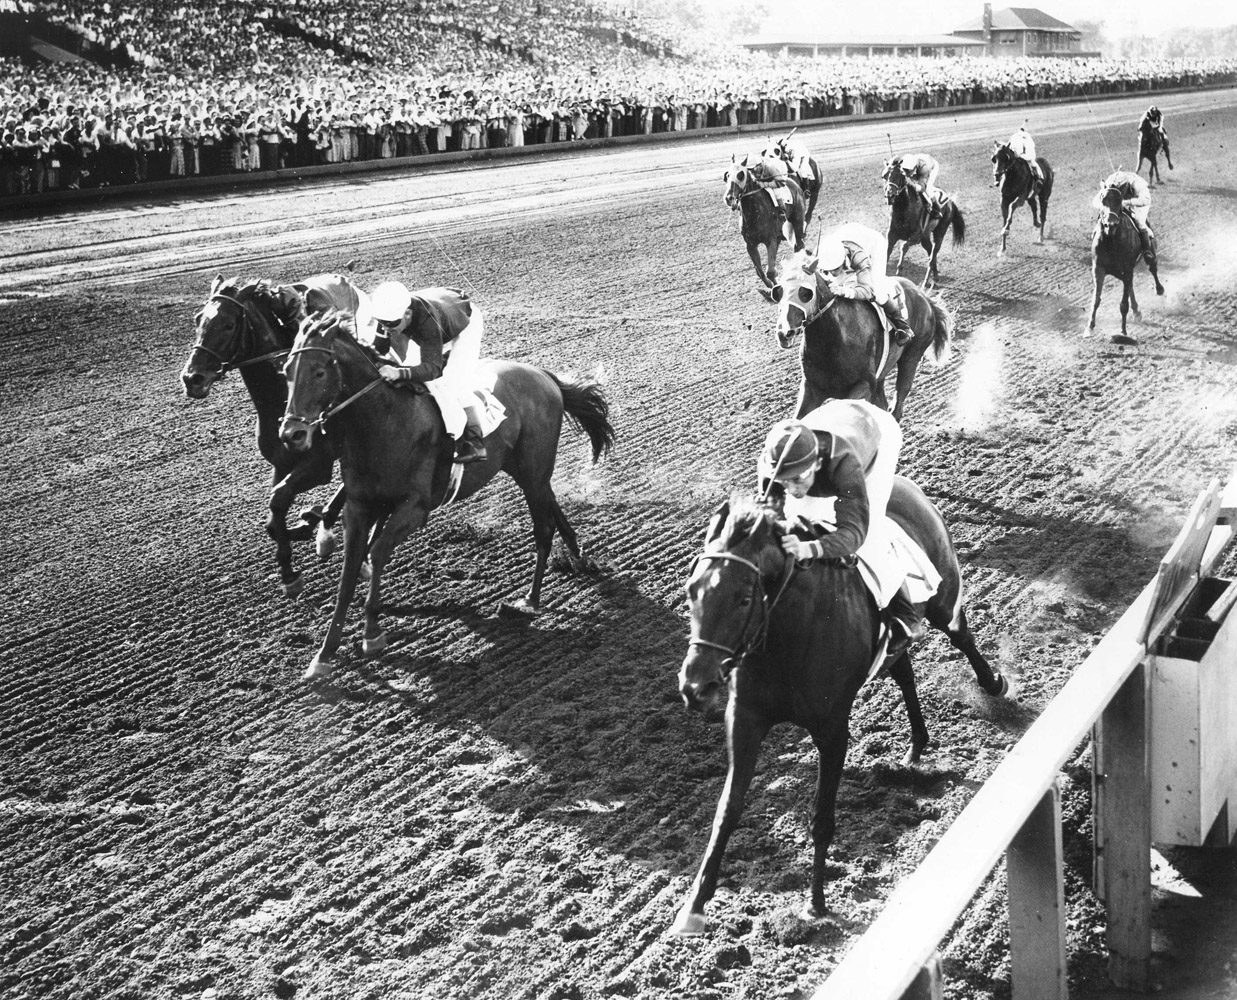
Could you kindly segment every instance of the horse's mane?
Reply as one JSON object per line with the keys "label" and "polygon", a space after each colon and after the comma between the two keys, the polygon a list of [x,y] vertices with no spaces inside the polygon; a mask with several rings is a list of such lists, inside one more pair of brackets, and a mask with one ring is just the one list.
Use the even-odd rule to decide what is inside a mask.
{"label": "horse's mane", "polygon": [[305,317],[301,322],[297,337],[302,341],[316,337],[321,338],[333,330],[347,338],[376,366],[385,363],[385,359],[369,345],[359,339],[355,318],[352,314],[337,309],[329,309],[320,314],[312,314]]}
{"label": "horse's mane", "polygon": [[783,534],[777,512],[772,505],[750,495],[742,494],[731,497],[729,514],[719,536],[726,548],[731,548],[756,532],[763,522],[767,523],[774,538],[779,538]]}

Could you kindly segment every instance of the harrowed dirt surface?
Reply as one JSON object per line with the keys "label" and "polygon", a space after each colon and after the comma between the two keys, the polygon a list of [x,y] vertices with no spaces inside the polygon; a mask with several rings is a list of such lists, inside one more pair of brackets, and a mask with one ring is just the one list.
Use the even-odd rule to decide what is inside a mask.
{"label": "harrowed dirt surface", "polygon": [[[794,406],[798,358],[779,349],[720,182],[731,153],[758,145],[735,137],[155,202],[133,201],[0,221],[0,426],[8,513],[1,565],[8,611],[0,645],[0,995],[14,1000],[112,998],[807,998],[1029,724],[1149,579],[1198,492],[1237,459],[1235,288],[1237,93],[1164,97],[1177,168],[1153,192],[1166,298],[1139,267],[1139,347],[1114,347],[1120,292],[1109,280],[1095,337],[1082,336],[1090,304],[1090,198],[1114,156],[1129,166],[1142,99],[803,130],[826,169],[823,220],[886,223],[878,176],[888,143],[934,152],[968,220],[967,243],[942,250],[940,294],[957,319],[953,359],[922,368],[906,412],[902,468],[940,505],[959,546],[979,646],[1017,683],[1008,700],[990,701],[940,636],[921,644],[915,662],[934,747],[918,768],[899,765],[909,734],[895,685],[874,681],[855,710],[823,922],[799,921],[812,856],[806,826],[816,760],[805,733],[775,729],[729,852],[706,938],[673,941],[665,933],[699,863],[726,768],[721,720],[687,714],[675,678],[687,645],[682,584],[712,508],[753,481],[754,455],[768,425]],[[307,685],[300,677],[327,625],[339,565],[298,547],[307,586],[298,600],[281,597],[262,523],[269,472],[252,446],[252,409],[235,376],[195,403],[178,386],[198,311],[217,272],[288,281],[349,263],[367,288],[387,278],[468,288],[486,312],[486,352],[604,383],[620,440],[610,460],[592,468],[581,436],[565,433],[555,487],[597,569],[547,577],[542,615],[528,621],[497,616],[496,605],[525,591],[533,552],[523,501],[509,480],[442,512],[396,553],[384,591],[391,648],[377,660],[360,656],[358,605],[333,683]],[[1064,770],[1071,996],[1104,996],[1103,908],[1090,893],[1089,745]],[[999,868],[943,947],[950,998],[1009,996],[1003,872]],[[1044,246],[1021,208],[1002,259],[988,154],[1024,118],[1058,174]],[[1203,852],[1171,851],[1157,896],[1190,914],[1234,879]],[[1192,988],[1201,950],[1170,928],[1157,933],[1156,976],[1180,1000],[1211,996],[1216,980]],[[1228,956],[1234,936],[1203,920]],[[913,250],[905,273],[922,277],[924,256]]]}

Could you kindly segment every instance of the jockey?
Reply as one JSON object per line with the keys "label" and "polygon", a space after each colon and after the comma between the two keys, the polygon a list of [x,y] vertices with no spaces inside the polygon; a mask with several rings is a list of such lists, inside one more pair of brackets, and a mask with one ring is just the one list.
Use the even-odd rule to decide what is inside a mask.
{"label": "jockey", "polygon": [[940,203],[942,193],[936,185],[936,179],[940,169],[939,164],[931,155],[920,153],[913,153],[896,156],[887,165],[885,176],[889,170],[900,168],[905,176],[906,183],[924,197],[932,217],[939,218],[941,214]]}
{"label": "jockey", "polygon": [[872,301],[881,307],[891,322],[893,338],[900,347],[912,341],[915,334],[909,323],[909,316],[901,283],[882,274],[874,274],[872,254],[857,242],[837,235],[823,237],[817,253],[817,270],[824,275],[833,294],[838,297],[860,301]]}
{"label": "jockey", "polygon": [[1037,185],[1041,184],[1044,178],[1036,156],[1034,141],[1022,124],[1011,137],[1008,144],[1012,152],[1026,161],[1030,168]]}
{"label": "jockey", "polygon": [[814,182],[814,177],[811,165],[811,154],[803,140],[792,136],[788,136],[774,143],[772,149],[786,164],[790,172],[799,177],[802,187],[809,188]]}
{"label": "jockey", "polygon": [[[786,181],[789,175],[789,167],[775,148],[769,147],[762,151],[757,162],[747,164],[750,175],[759,188],[770,190],[778,215],[780,225],[784,225],[788,220],[786,207],[777,189],[786,190]],[[751,158],[745,157],[745,163]]]}
{"label": "jockey", "polygon": [[[789,522],[802,521],[817,530],[821,537],[804,541],[787,532],[781,543],[787,554],[798,561],[824,558],[839,559],[890,547],[886,513],[902,442],[902,433],[896,419],[886,411],[863,400],[832,399],[804,415],[803,419],[779,421],[768,433],[758,461],[758,481],[762,497],[776,491],[784,496],[783,511]],[[881,590],[887,599],[878,601],[900,633],[891,642],[889,655],[895,655],[923,634],[920,616],[908,593],[904,569],[895,579],[884,581]]]}
{"label": "jockey", "polygon": [[1138,130],[1141,137],[1144,131],[1159,131],[1162,143],[1167,144],[1168,138],[1164,128],[1162,114],[1156,105],[1152,105],[1144,114],[1139,124]]}
{"label": "jockey", "polygon": [[1142,244],[1142,253],[1149,268],[1153,268],[1157,265],[1154,232],[1150,229],[1148,219],[1150,204],[1150,190],[1147,184],[1138,174],[1124,170],[1116,170],[1103,181],[1093,201],[1093,208],[1103,210],[1103,197],[1108,189],[1114,187],[1121,191],[1123,202],[1123,208],[1127,211],[1137,227]]}
{"label": "jockey", "polygon": [[377,373],[389,383],[412,380],[422,382],[439,405],[447,432],[456,440],[455,462],[468,463],[486,460],[488,456],[479,425],[479,398],[473,393],[484,322],[480,310],[458,289],[441,287],[421,289],[414,296],[403,283],[391,281],[376,286],[371,298],[371,310],[378,328],[373,347],[388,363],[380,366]]}

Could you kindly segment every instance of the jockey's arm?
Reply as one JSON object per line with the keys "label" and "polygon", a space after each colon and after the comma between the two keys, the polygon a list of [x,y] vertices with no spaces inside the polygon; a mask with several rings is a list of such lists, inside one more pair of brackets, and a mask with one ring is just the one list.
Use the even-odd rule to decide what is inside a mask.
{"label": "jockey's arm", "polygon": [[861,301],[873,301],[876,297],[872,276],[872,263],[870,255],[861,248],[851,249],[849,263],[854,275],[854,283],[847,285],[833,284],[832,290],[836,296]]}
{"label": "jockey's arm", "polygon": [[441,336],[427,336],[424,342],[418,342],[421,355],[421,362],[414,366],[397,365],[383,365],[378,373],[389,381],[416,381],[424,383],[441,377],[445,365]]}
{"label": "jockey's arm", "polygon": [[854,456],[847,453],[828,464],[817,476],[826,475],[831,482],[836,496],[834,509],[836,529],[822,538],[800,543],[799,554],[800,559],[817,558],[837,559],[853,555],[866,539],[870,517],[870,506],[863,472]]}
{"label": "jockey's arm", "polygon": [[1138,208],[1150,206],[1150,196],[1149,191],[1144,184],[1140,183],[1136,185],[1131,184],[1128,196],[1123,199],[1123,207],[1128,208]]}

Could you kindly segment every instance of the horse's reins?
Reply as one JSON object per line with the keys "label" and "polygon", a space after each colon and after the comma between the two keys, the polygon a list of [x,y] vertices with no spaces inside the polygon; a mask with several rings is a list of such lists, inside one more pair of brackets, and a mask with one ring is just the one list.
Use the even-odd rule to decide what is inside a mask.
{"label": "horse's reins", "polygon": [[287,349],[271,352],[236,363],[234,360],[238,354],[242,352],[245,336],[249,329],[247,305],[235,297],[220,293],[213,293],[207,301],[219,300],[229,302],[238,307],[241,317],[241,330],[237,340],[237,347],[227,359],[202,343],[200,339],[194,343],[191,351],[200,351],[215,359],[219,364],[219,374],[221,378],[229,369],[240,370],[257,364],[282,358],[290,354]]}
{"label": "horse's reins", "polygon": [[[777,592],[771,601],[763,585],[764,576],[759,566],[750,560],[728,552],[705,552],[697,556],[692,565],[692,572],[698,562],[710,559],[733,562],[750,569],[754,576],[752,589],[760,598],[760,606],[762,610],[761,623],[753,636],[745,640],[755,611],[755,604],[751,609],[740,633],[740,644],[734,648],[709,640],[697,637],[689,640],[689,647],[698,646],[714,649],[727,654],[727,659],[722,662],[731,664],[731,669],[740,664],[753,649],[764,643],[771,615],[786,592],[796,572],[796,560],[789,557],[785,558]],[[723,677],[731,671],[726,670]]]}

